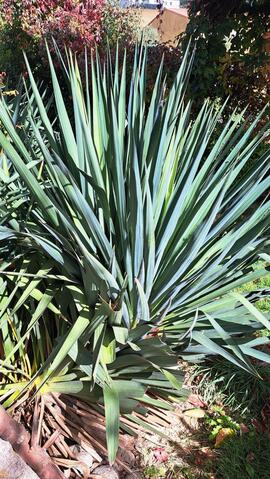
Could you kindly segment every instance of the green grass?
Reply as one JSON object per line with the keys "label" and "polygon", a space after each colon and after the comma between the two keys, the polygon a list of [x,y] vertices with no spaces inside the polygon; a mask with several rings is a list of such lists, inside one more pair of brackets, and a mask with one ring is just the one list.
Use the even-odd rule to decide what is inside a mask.
{"label": "green grass", "polygon": [[[247,283],[240,288],[237,289],[237,291],[242,293],[251,292],[255,290],[262,289],[270,289],[270,273],[269,276],[263,277],[251,282]],[[268,299],[263,299],[257,302],[256,301],[256,305],[261,311],[265,312],[269,312],[270,310],[270,298],[266,298]],[[254,265],[254,269],[259,269],[262,264],[261,260]]]}
{"label": "green grass", "polygon": [[215,360],[203,365],[199,365],[194,368],[194,380],[197,385],[197,391],[204,399],[207,404],[221,403],[235,413],[240,414],[244,419],[251,416],[255,417],[258,416],[270,392],[270,366],[258,365],[256,367],[260,377],[250,375],[245,371],[223,360]]}
{"label": "green grass", "polygon": [[268,433],[258,433],[254,431],[247,434],[229,439],[224,443],[220,450],[220,454],[216,466],[216,479],[269,479],[270,473],[270,438]]}

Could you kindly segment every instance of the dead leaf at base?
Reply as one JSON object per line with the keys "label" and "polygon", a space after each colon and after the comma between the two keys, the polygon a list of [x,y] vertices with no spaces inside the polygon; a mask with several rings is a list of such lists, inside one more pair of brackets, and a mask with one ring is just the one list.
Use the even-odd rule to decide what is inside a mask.
{"label": "dead leaf at base", "polygon": [[205,410],[198,408],[193,408],[195,409],[190,409],[183,412],[184,415],[188,417],[197,418],[203,418],[205,416],[206,412]]}
{"label": "dead leaf at base", "polygon": [[217,448],[227,439],[235,435],[236,433],[236,431],[230,428],[221,428],[216,437],[215,443],[215,447]]}

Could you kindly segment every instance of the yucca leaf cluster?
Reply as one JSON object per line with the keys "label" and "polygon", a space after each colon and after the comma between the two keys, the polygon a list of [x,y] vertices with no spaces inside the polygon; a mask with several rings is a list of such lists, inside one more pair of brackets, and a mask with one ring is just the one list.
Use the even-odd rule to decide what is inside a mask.
{"label": "yucca leaf cluster", "polygon": [[87,401],[105,405],[109,456],[112,463],[116,455],[120,412],[129,416],[139,403],[162,406],[161,397],[181,395],[182,375],[177,365],[179,356],[196,361],[208,354],[218,354],[256,375],[256,370],[247,358],[251,356],[268,361],[268,356],[255,348],[269,339],[254,336],[254,331],[270,324],[267,316],[257,311],[253,302],[268,292],[257,292],[247,297],[231,292],[239,286],[268,273],[264,264],[254,271],[251,267],[258,258],[268,262],[270,202],[267,196],[270,184],[268,147],[257,161],[251,161],[269,134],[267,127],[257,130],[259,118],[245,120],[245,111],[224,119],[224,106],[219,108],[206,101],[195,119],[192,115],[192,104],[185,97],[193,56],[187,51],[171,89],[167,91],[161,64],[150,99],[147,95],[147,49],[136,48],[131,82],[127,81],[126,59],[120,64],[117,52],[113,62],[109,52],[104,65],[98,58],[85,60],[85,71],[81,73],[71,53],[63,63],[68,86],[59,83],[52,59],[48,53],[53,90],[52,99],[35,81],[28,63],[29,81],[10,104],[3,95],[0,102],[1,188],[0,218],[1,286],[0,318],[2,331],[2,393],[8,407],[23,392],[33,389],[78,395]]}

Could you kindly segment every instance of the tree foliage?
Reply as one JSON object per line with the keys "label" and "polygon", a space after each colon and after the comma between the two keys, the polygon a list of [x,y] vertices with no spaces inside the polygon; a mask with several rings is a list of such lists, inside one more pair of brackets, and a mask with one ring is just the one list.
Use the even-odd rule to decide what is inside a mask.
{"label": "tree foliage", "polygon": [[222,22],[226,16],[231,16],[237,14],[248,14],[255,15],[270,15],[270,5],[268,0],[226,0],[224,3],[224,0],[191,0],[189,3],[189,11],[196,12],[202,12],[206,15],[212,20]]}
{"label": "tree foliage", "polygon": [[233,98],[233,105],[238,102],[243,105],[250,103],[252,112],[257,111],[268,99],[270,94],[269,85],[269,71],[266,67],[269,57],[264,50],[263,35],[270,26],[270,9],[269,2],[265,0],[248,1],[244,0],[239,1],[231,0],[227,1],[199,0],[191,0],[189,7],[190,22],[184,35],[184,47],[190,39],[196,43],[197,49],[191,82],[192,95],[200,99],[207,97],[223,98],[229,95]]}

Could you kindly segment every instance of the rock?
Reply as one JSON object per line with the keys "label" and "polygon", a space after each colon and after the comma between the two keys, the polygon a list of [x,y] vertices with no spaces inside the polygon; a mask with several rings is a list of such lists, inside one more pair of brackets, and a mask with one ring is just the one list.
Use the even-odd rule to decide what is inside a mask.
{"label": "rock", "polygon": [[102,479],[120,479],[118,474],[114,468],[109,466],[99,466],[91,473],[95,476],[101,476]]}
{"label": "rock", "polygon": [[88,467],[90,470],[93,464],[93,459],[92,455],[85,451],[82,447],[78,445],[73,445],[75,446],[71,446],[70,448],[74,454],[77,460],[81,461],[81,462],[85,463]]}
{"label": "rock", "polygon": [[21,459],[19,455],[15,453],[9,443],[0,439],[0,479],[38,479],[38,477],[26,463]]}
{"label": "rock", "polygon": [[134,471],[134,473],[126,475],[125,478],[126,479],[143,479],[143,475],[142,477],[139,473],[135,473]]}
{"label": "rock", "polygon": [[125,475],[125,479],[143,479],[143,476],[138,472],[134,472],[131,474],[127,474]]}
{"label": "rock", "polygon": [[129,465],[129,467],[131,467],[135,465],[136,459],[134,453],[129,450],[121,449],[120,449],[117,456],[121,461]]}

